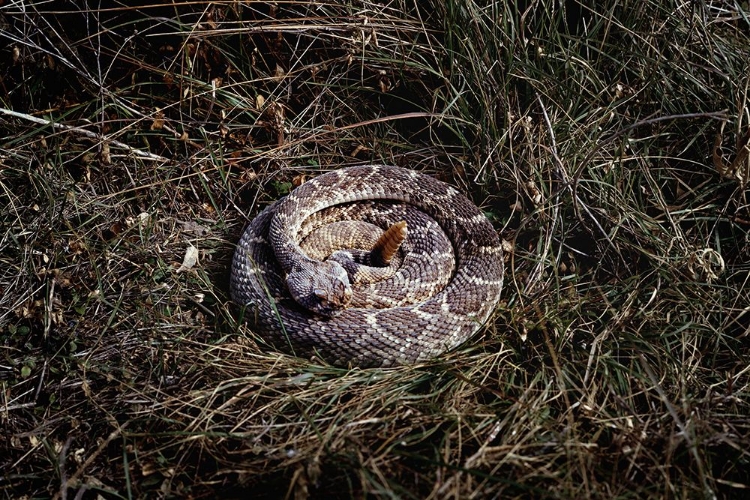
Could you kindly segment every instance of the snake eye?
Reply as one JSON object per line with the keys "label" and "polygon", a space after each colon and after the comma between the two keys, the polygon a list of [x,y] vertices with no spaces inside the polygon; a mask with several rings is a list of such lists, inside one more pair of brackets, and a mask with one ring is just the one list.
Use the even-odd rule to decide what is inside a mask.
{"label": "snake eye", "polygon": [[313,293],[316,297],[320,299],[325,300],[327,299],[327,294],[325,290],[320,288],[314,288]]}

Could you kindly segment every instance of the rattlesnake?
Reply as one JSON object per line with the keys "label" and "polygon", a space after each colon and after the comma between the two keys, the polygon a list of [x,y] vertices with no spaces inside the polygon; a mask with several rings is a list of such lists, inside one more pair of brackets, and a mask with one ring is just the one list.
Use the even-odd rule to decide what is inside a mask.
{"label": "rattlesnake", "polygon": [[[232,299],[245,309],[246,318],[254,321],[258,333],[276,347],[300,356],[317,356],[339,366],[389,366],[427,360],[464,342],[480,328],[498,304],[503,280],[503,258],[498,235],[483,213],[456,189],[425,174],[394,166],[372,165],[338,169],[311,179],[262,211],[247,227],[237,246],[232,265],[230,286]],[[338,262],[320,261],[332,248],[314,255],[315,246],[332,237],[325,232],[316,237],[319,227],[338,217],[363,221],[356,224],[387,226],[405,219],[408,236],[395,257],[387,282],[350,286],[351,278]],[[437,251],[428,248],[443,243]]]}

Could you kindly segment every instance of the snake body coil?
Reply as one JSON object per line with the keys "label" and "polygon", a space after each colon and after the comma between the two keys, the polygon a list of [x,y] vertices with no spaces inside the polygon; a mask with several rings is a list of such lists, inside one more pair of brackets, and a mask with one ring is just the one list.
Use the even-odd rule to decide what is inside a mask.
{"label": "snake body coil", "polygon": [[[419,172],[391,166],[359,166],[328,172],[305,183],[284,198],[269,206],[251,222],[238,243],[231,270],[231,296],[237,304],[248,307],[247,318],[255,318],[257,331],[274,346],[302,357],[317,355],[336,365],[385,366],[423,361],[459,345],[476,332],[492,313],[499,299],[503,280],[502,250],[496,231],[476,206],[451,186]],[[328,235],[323,226],[336,219],[352,220],[361,227],[378,227],[377,234],[396,222],[406,221],[408,235],[397,255],[392,270],[384,281],[360,283],[332,258],[322,261],[333,250],[345,250],[351,245],[365,250],[378,236],[358,237],[359,230],[336,229]],[[322,243],[343,232],[348,241],[320,250]]]}

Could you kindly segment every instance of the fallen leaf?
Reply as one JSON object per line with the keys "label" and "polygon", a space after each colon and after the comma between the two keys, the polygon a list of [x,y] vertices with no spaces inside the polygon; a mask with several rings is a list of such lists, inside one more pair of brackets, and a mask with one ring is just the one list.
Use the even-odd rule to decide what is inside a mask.
{"label": "fallen leaf", "polygon": [[198,260],[198,249],[191,244],[187,249],[182,263],[176,272],[179,273],[189,270],[197,264]]}

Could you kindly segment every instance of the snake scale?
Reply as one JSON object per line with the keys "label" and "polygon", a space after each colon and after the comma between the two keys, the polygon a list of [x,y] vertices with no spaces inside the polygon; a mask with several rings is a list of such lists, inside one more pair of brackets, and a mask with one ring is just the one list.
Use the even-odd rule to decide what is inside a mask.
{"label": "snake scale", "polygon": [[[477,207],[452,186],[422,173],[394,166],[372,165],[337,169],[311,179],[265,209],[246,228],[236,248],[231,269],[230,290],[233,301],[246,308],[246,317],[255,321],[256,331],[276,348],[304,357],[318,356],[335,365],[368,367],[406,364],[430,359],[464,342],[486,322],[499,301],[503,280],[503,260],[499,237],[491,224]],[[406,237],[390,264],[391,269],[374,269],[385,275],[384,281],[362,281],[355,275],[370,268],[367,263],[359,263],[351,248],[367,251],[379,236],[359,237],[360,228],[373,228],[379,234],[396,223],[406,227]],[[349,220],[355,229],[339,228],[328,230],[326,225],[337,219]],[[335,242],[321,251],[318,247],[342,234],[348,235],[338,249]],[[343,258],[326,257],[337,249]],[[347,265],[347,258],[357,261]]]}

